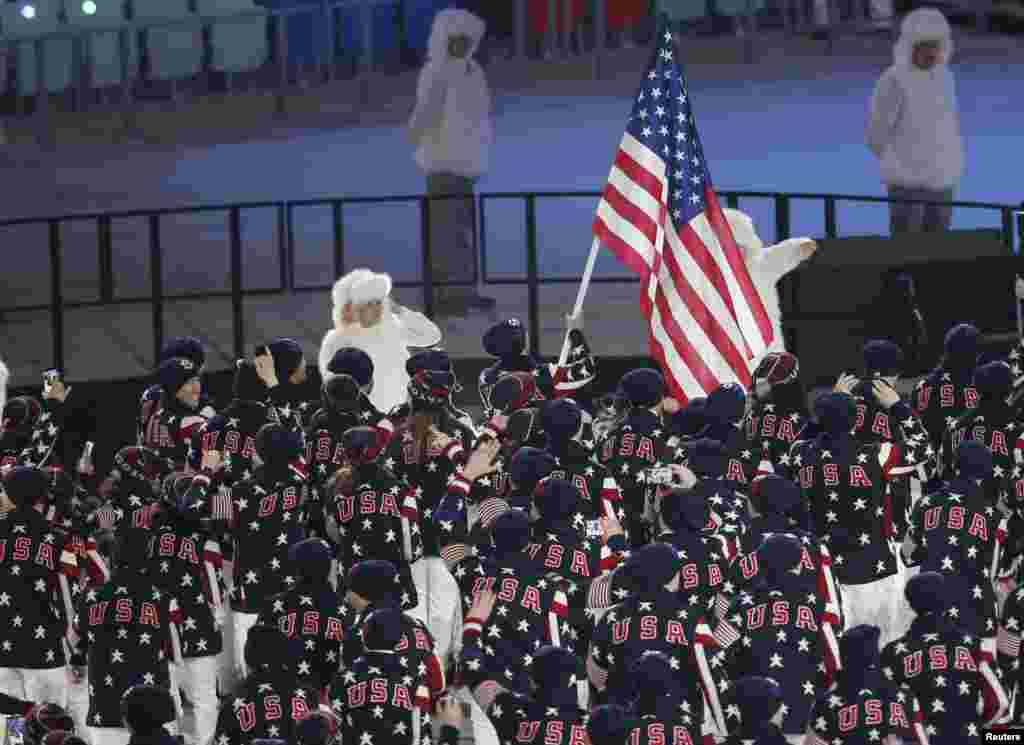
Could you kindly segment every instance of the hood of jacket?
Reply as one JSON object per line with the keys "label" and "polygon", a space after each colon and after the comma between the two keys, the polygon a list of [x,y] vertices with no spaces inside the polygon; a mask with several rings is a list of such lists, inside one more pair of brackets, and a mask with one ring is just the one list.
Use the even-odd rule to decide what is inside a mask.
{"label": "hood of jacket", "polygon": [[912,52],[917,43],[928,41],[938,42],[941,46],[940,57],[935,69],[947,66],[954,52],[951,28],[943,13],[935,8],[920,8],[908,14],[901,25],[900,35],[894,47],[894,63],[898,66],[912,67]]}
{"label": "hood of jacket", "polygon": [[451,37],[463,35],[467,36],[471,42],[470,49],[467,55],[467,59],[471,59],[477,52],[486,32],[486,23],[480,18],[468,11],[460,9],[446,9],[439,12],[435,17],[428,43],[428,60],[436,62],[448,58],[448,43]]}

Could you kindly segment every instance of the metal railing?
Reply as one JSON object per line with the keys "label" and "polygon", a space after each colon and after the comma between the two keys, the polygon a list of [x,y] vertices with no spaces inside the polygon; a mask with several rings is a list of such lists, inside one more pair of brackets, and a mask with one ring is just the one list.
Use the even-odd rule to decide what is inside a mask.
{"label": "metal railing", "polygon": [[[164,209],[67,215],[43,219],[30,218],[0,221],[0,240],[17,247],[24,257],[48,254],[49,276],[48,302],[0,307],[0,324],[7,314],[29,311],[49,311],[53,363],[63,368],[65,356],[65,314],[68,310],[147,303],[151,306],[153,360],[157,359],[165,334],[164,310],[166,301],[228,297],[231,301],[232,339],[235,356],[244,356],[247,338],[243,300],[249,296],[330,289],[334,279],[352,268],[347,253],[346,211],[371,205],[412,205],[418,209],[420,240],[418,278],[394,282],[397,288],[420,288],[427,316],[433,316],[435,288],[448,285],[525,285],[531,349],[540,354],[540,287],[580,281],[576,273],[544,272],[539,251],[538,205],[556,200],[586,199],[590,216],[599,192],[485,193],[477,197],[480,266],[462,281],[434,282],[431,254],[431,210],[443,198],[415,195],[374,198],[344,197],[281,202],[269,201]],[[169,293],[165,275],[165,228],[172,217],[223,214],[229,258],[229,276],[217,290]],[[838,206],[862,204],[886,205],[888,198],[846,195],[733,191],[720,193],[726,206],[736,207],[754,200],[768,200],[773,211],[776,242],[790,237],[795,203],[819,203],[824,229],[819,237],[840,238]],[[330,208],[331,273],[329,282],[303,284],[296,281],[297,211],[309,207]],[[244,287],[243,273],[256,259],[245,251],[242,214],[254,210],[273,210],[278,275],[272,286]],[[75,225],[85,223],[95,226],[96,244],[75,250],[96,250],[95,299],[72,300],[65,297],[66,236]],[[498,203],[519,203],[523,209],[524,254],[520,254],[524,271],[501,269],[489,253],[488,222]],[[123,298],[115,293],[115,278],[134,268],[128,265],[114,266],[113,229],[122,222],[145,220],[145,237],[127,251],[134,264],[149,262],[148,292]],[[1007,254],[1017,253],[1024,239],[1024,214],[1017,205],[954,201],[955,209],[984,213],[993,217],[985,226],[999,234]],[[194,237],[175,246],[174,266],[192,260],[204,261],[210,248]],[[45,227],[47,247],[34,245],[24,240],[8,241],[6,230]],[[595,284],[637,282],[637,278],[616,265],[616,272],[595,274]],[[195,256],[186,255],[182,243],[195,243]],[[387,238],[376,227],[370,234],[381,243]],[[8,273],[8,299],[17,288]],[[40,271],[28,269],[26,276],[38,277]],[[407,250],[408,241],[397,240]],[[809,317],[789,320],[816,320]]]}

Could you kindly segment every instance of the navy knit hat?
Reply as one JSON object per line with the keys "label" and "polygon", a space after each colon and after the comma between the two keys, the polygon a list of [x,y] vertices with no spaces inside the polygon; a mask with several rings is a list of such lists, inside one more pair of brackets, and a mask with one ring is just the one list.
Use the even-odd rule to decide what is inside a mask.
{"label": "navy knit hat", "polygon": [[672,434],[682,437],[693,437],[703,429],[706,424],[705,418],[707,399],[702,397],[689,399],[687,404],[671,417],[669,427]]}
{"label": "navy knit hat", "polygon": [[414,411],[428,411],[442,409],[450,403],[456,381],[453,373],[436,370],[423,369],[415,373],[410,380],[407,388],[411,403]]}
{"label": "navy knit hat", "polygon": [[561,445],[579,436],[583,425],[583,416],[582,411],[578,404],[571,400],[564,398],[542,404],[540,408],[541,416],[541,423],[544,431],[553,445]]}
{"label": "navy knit hat", "polygon": [[258,374],[255,364],[251,361],[239,359],[236,363],[232,394],[234,398],[240,401],[251,401],[264,402],[270,392]]}
{"label": "navy knit hat", "polygon": [[591,714],[587,726],[587,731],[592,745],[621,745],[625,742],[631,728],[631,721],[625,709],[617,705],[609,704],[596,707]]}
{"label": "navy knit hat", "polygon": [[518,371],[502,375],[491,390],[490,397],[490,405],[498,413],[508,415],[527,406],[540,398],[535,379],[533,375],[527,372]]}
{"label": "navy knit hat", "polygon": [[905,587],[905,596],[912,609],[919,615],[943,612],[951,605],[952,599],[947,596],[948,590],[944,587],[945,581],[943,575],[935,572],[921,572],[909,580]]}
{"label": "navy knit hat", "polygon": [[509,474],[512,481],[521,489],[532,491],[538,482],[547,477],[555,467],[555,459],[550,453],[533,447],[525,446],[518,450],[512,459],[509,469]]}
{"label": "navy knit hat", "polygon": [[728,466],[728,451],[721,442],[707,438],[701,438],[686,446],[687,464],[691,471],[699,477],[718,478],[724,475]]}
{"label": "navy knit hat", "polygon": [[901,348],[890,340],[869,340],[862,349],[865,371],[869,374],[876,374],[886,377],[901,375],[904,365],[904,354]]}
{"label": "navy knit hat", "polygon": [[754,729],[769,722],[775,716],[783,702],[783,693],[779,684],[772,679],[760,676],[747,676],[735,681],[733,689],[733,699],[740,711],[742,720],[741,731]]}
{"label": "navy knit hat", "polygon": [[296,573],[306,579],[326,582],[330,574],[334,553],[329,543],[319,538],[309,538],[291,546],[288,553],[289,561]]}
{"label": "navy knit hat", "polygon": [[730,383],[718,387],[708,395],[705,411],[705,418],[716,423],[737,423],[743,418],[746,407],[746,393],[741,385],[734,383]]}
{"label": "navy knit hat", "polygon": [[682,676],[672,668],[669,660],[663,653],[655,651],[645,651],[629,667],[629,678],[633,683],[635,697],[640,704],[642,714],[651,714],[650,707],[658,698],[669,697],[678,702],[686,699]]}
{"label": "navy knit hat", "polygon": [[633,552],[627,560],[628,574],[634,589],[640,592],[649,592],[662,589],[673,579],[680,569],[681,563],[676,549],[667,543],[650,543]]}
{"label": "navy knit hat", "polygon": [[181,357],[174,357],[162,362],[157,370],[157,379],[160,385],[166,393],[172,396],[176,394],[186,383],[199,375],[199,369],[191,360]]}
{"label": "navy knit hat", "polygon": [[157,451],[143,446],[126,446],[117,451],[114,458],[114,466],[121,475],[127,478],[147,482],[152,482],[161,479],[174,468],[173,463],[161,457]]}
{"label": "navy knit hat", "polygon": [[550,646],[541,647],[534,655],[533,661],[529,669],[530,676],[541,691],[549,691],[553,689],[567,687],[575,682],[579,668],[578,658],[571,652],[565,648]]}
{"label": "navy knit hat", "polygon": [[491,327],[483,336],[483,345],[486,352],[491,356],[502,360],[516,358],[524,353],[526,346],[526,336],[524,327],[518,319],[507,319]]}
{"label": "navy knit hat", "polygon": [[761,574],[772,589],[779,589],[774,586],[783,581],[786,576],[802,562],[803,547],[799,539],[791,535],[785,534],[774,534],[764,540],[757,550],[758,561],[761,569]]}
{"label": "navy knit hat", "polygon": [[3,409],[3,423],[2,430],[7,431],[20,431],[29,434],[42,412],[41,403],[36,399],[29,396],[19,396],[8,400]]}
{"label": "navy knit hat", "polygon": [[153,534],[148,529],[132,527],[117,529],[115,548],[115,563],[118,569],[123,570],[134,571],[145,567],[152,554],[152,546]]}
{"label": "navy knit hat", "polygon": [[[317,709],[308,712],[299,719],[295,727],[295,745],[330,745],[339,741],[340,733],[340,722],[336,714],[330,708],[322,706]],[[252,745],[258,745],[259,740],[254,740]],[[283,740],[280,745],[287,745]]]}
{"label": "navy knit hat", "polygon": [[1013,374],[1011,369],[1003,360],[989,363],[977,368],[974,373],[974,386],[982,398],[991,400],[1004,399],[1010,394],[1013,386]]}
{"label": "navy knit hat", "polygon": [[453,366],[450,357],[446,351],[435,349],[429,349],[418,352],[410,357],[406,362],[406,372],[411,377],[421,370],[427,370],[441,372],[453,372]]}
{"label": "navy knit hat", "polygon": [[944,339],[944,364],[954,370],[971,370],[976,366],[979,352],[980,332],[975,326],[967,323],[962,323],[950,329]]}
{"label": "navy knit hat", "polygon": [[880,663],[880,630],[878,626],[862,624],[845,631],[839,641],[840,653],[843,669],[849,668],[864,670],[879,667]]}
{"label": "navy knit hat", "polygon": [[525,512],[514,509],[505,512],[498,516],[494,521],[491,528],[496,554],[501,555],[509,555],[522,551],[530,542],[530,528],[529,519]]}
{"label": "navy knit hat", "polygon": [[710,509],[705,491],[699,483],[693,490],[672,489],[661,498],[660,513],[666,525],[675,531],[700,532],[707,526],[710,518]]}
{"label": "navy knit hat", "polygon": [[965,479],[987,479],[992,477],[994,464],[991,452],[982,444],[974,440],[964,440],[957,450],[956,458],[958,474]]}
{"label": "navy knit hat", "polygon": [[373,603],[396,596],[400,590],[398,570],[394,564],[388,561],[372,559],[359,562],[352,566],[348,573],[347,580],[347,589]]}
{"label": "navy knit hat", "polygon": [[402,613],[396,608],[382,608],[373,611],[365,620],[362,630],[363,643],[367,651],[393,651],[402,639],[404,620]]}
{"label": "navy knit hat", "polygon": [[562,479],[544,479],[539,485],[534,500],[544,524],[550,526],[563,525],[571,520],[574,515],[579,512],[581,496],[579,490],[572,482]]}
{"label": "navy knit hat", "polygon": [[758,511],[765,514],[788,515],[801,504],[801,492],[799,488],[794,482],[774,474],[769,474],[754,480],[751,491]]}
{"label": "navy knit hat", "polygon": [[133,732],[145,734],[156,732],[165,724],[176,721],[177,715],[174,699],[168,689],[150,685],[138,685],[130,688],[123,694],[120,706],[121,714],[125,723]]}
{"label": "navy knit hat", "polygon": [[849,394],[838,392],[830,392],[820,397],[816,400],[814,408],[823,432],[830,434],[848,433],[852,430],[856,420],[856,405],[853,398]]}
{"label": "navy knit hat", "polygon": [[269,423],[262,426],[255,437],[255,447],[257,455],[266,464],[286,464],[302,455],[303,451],[302,433],[288,429],[278,423]]}
{"label": "navy knit hat", "polygon": [[291,668],[294,658],[294,649],[289,640],[277,626],[263,623],[258,623],[251,628],[246,638],[244,649],[244,657],[246,665],[253,670],[264,668],[278,669]]}
{"label": "navy knit hat", "polygon": [[667,391],[666,383],[660,371],[649,368],[639,368],[626,373],[621,380],[618,389],[620,396],[628,401],[631,406],[636,407],[650,408],[659,404],[665,396]]}
{"label": "navy knit hat", "polygon": [[291,376],[301,364],[304,358],[302,347],[297,341],[289,338],[277,338],[267,346],[273,358],[276,376],[281,384],[287,383]]}
{"label": "navy knit hat", "polygon": [[160,353],[159,363],[174,358],[184,358],[190,360],[198,371],[205,363],[205,351],[202,343],[197,337],[176,337],[166,342]]}
{"label": "navy knit hat", "polygon": [[3,487],[10,500],[19,506],[29,506],[46,498],[49,486],[48,479],[41,469],[31,466],[18,466],[11,469],[3,478]]}
{"label": "navy knit hat", "polygon": [[350,375],[362,388],[369,385],[373,382],[374,368],[372,360],[368,354],[363,350],[351,347],[345,347],[337,351],[331,359],[327,367],[328,372],[338,375]]}
{"label": "navy knit hat", "polygon": [[542,434],[540,422],[540,412],[534,407],[526,407],[513,412],[509,417],[505,428],[504,439],[505,447],[512,450],[526,442],[537,442]]}
{"label": "navy knit hat", "polygon": [[346,457],[351,463],[360,465],[372,462],[380,454],[380,437],[377,430],[371,427],[360,426],[348,429],[342,434],[341,443]]}

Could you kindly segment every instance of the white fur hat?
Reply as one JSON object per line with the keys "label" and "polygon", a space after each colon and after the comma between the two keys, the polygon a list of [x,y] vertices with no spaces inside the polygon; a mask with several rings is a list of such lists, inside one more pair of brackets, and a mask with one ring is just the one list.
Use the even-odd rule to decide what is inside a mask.
{"label": "white fur hat", "polygon": [[360,304],[386,299],[390,294],[392,287],[392,280],[389,274],[381,273],[375,273],[367,269],[355,269],[338,280],[333,287],[332,294],[333,302],[336,308],[343,308],[347,303]]}

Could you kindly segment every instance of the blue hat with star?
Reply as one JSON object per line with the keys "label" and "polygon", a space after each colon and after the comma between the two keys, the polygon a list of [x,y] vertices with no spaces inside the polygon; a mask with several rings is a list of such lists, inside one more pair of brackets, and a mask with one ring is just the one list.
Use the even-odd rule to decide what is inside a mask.
{"label": "blue hat with star", "polygon": [[624,745],[631,726],[631,720],[624,708],[614,704],[606,704],[595,708],[591,713],[587,725],[587,731],[592,745]]}
{"label": "blue hat with star", "polygon": [[874,339],[867,342],[862,350],[865,371],[869,374],[876,374],[887,377],[901,374],[904,366],[904,354],[901,348],[891,341]]}
{"label": "blue hat with star", "polygon": [[330,545],[321,538],[309,538],[292,545],[289,549],[288,555],[289,561],[297,574],[310,580],[321,580],[326,581],[330,574],[334,553]]}
{"label": "blue hat with star", "polygon": [[905,596],[912,609],[919,615],[944,612],[953,602],[948,596],[943,575],[935,572],[921,572],[909,580],[905,587]]}
{"label": "blue hat with star", "polygon": [[963,441],[957,450],[957,469],[960,476],[966,479],[987,479],[992,477],[994,466],[992,454],[985,446],[974,440],[969,439]]}
{"label": "blue hat with star", "polygon": [[719,386],[708,395],[705,411],[705,417],[713,422],[720,423],[737,423],[743,418],[746,407],[746,393],[741,385],[734,383],[730,383]]}
{"label": "blue hat with star", "polygon": [[[675,701],[685,700],[686,696],[683,678],[672,667],[667,655],[657,651],[649,650],[644,652],[629,667],[629,679],[634,683],[634,696],[638,701],[642,709],[648,709],[657,698],[670,697]],[[644,714],[653,713],[645,710]]]}
{"label": "blue hat with star", "polygon": [[175,357],[163,361],[158,368],[156,374],[157,381],[167,394],[173,396],[189,381],[199,376],[199,369],[190,359],[182,357]]}
{"label": "blue hat with star", "polygon": [[198,371],[205,363],[205,351],[202,343],[197,337],[175,337],[165,343],[160,354],[159,363],[174,358],[184,358],[190,360]]}
{"label": "blue hat with star", "polygon": [[505,320],[492,326],[483,336],[483,345],[486,352],[491,356],[502,360],[519,357],[524,353],[526,346],[526,336],[524,327],[519,320],[514,318]]}
{"label": "blue hat with star", "polygon": [[621,380],[618,388],[620,396],[628,401],[631,406],[649,408],[658,405],[666,395],[667,387],[663,376],[660,371],[649,368],[639,368],[626,373]]}
{"label": "blue hat with star", "polygon": [[853,428],[856,421],[856,405],[853,398],[848,394],[840,392],[830,392],[823,395],[816,400],[814,407],[820,426],[825,433],[832,434],[849,433]]}

